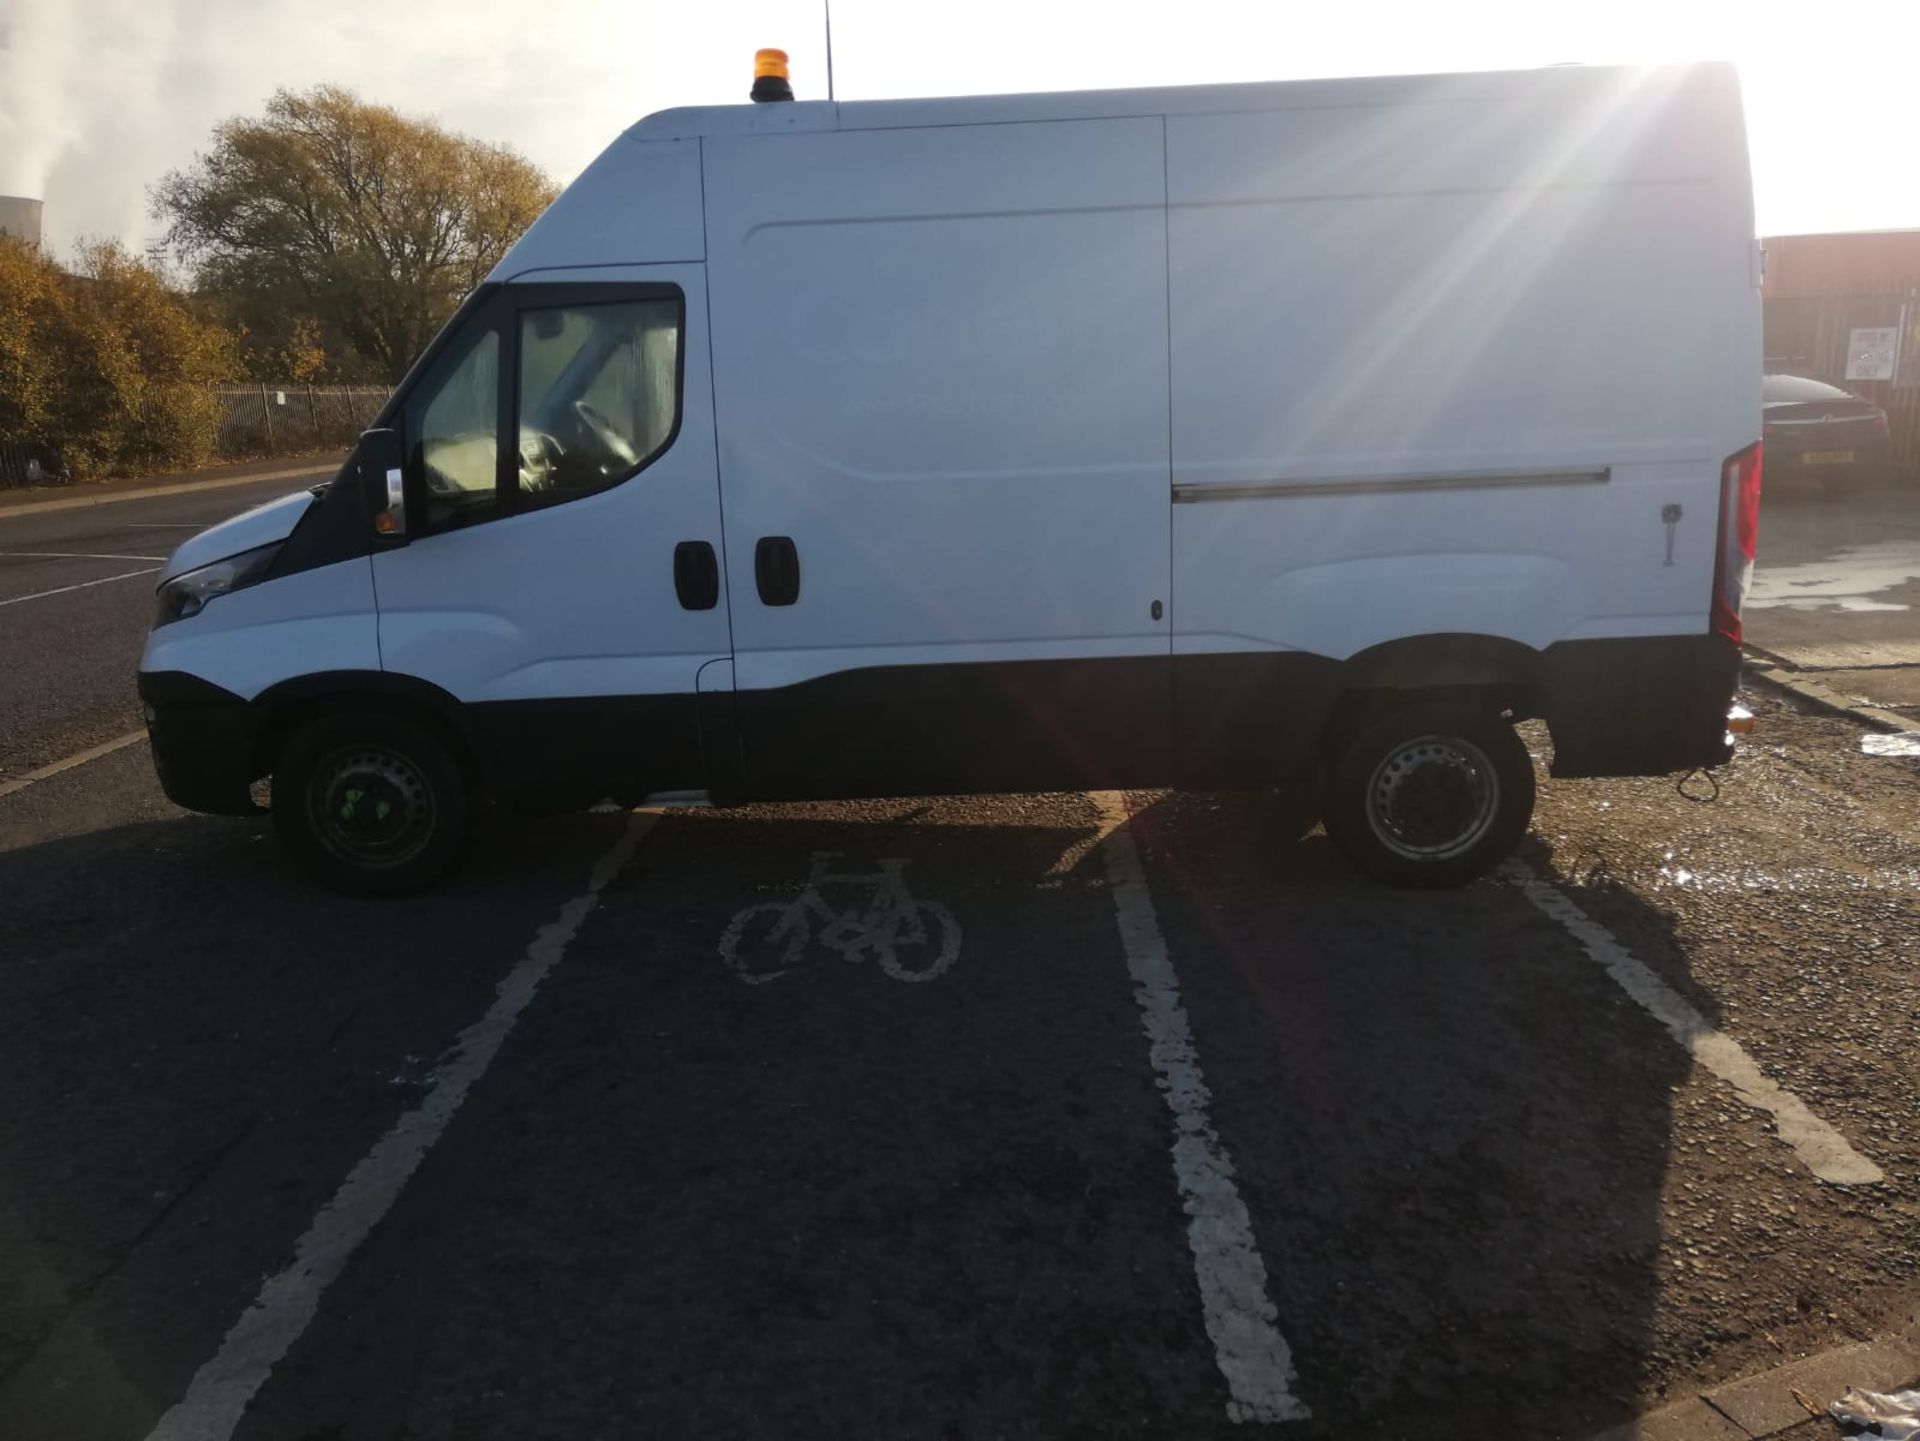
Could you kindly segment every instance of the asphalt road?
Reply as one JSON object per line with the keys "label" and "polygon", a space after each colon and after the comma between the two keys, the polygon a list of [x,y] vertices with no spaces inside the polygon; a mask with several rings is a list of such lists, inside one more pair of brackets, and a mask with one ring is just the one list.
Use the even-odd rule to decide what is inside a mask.
{"label": "asphalt road", "polygon": [[[154,574],[177,543],[212,523],[315,482],[281,479],[244,485],[19,516],[0,504],[0,678],[0,783],[140,726],[140,711],[132,683],[153,605]],[[299,462],[286,462],[277,469],[299,469]]]}
{"label": "asphalt road", "polygon": [[[1904,1323],[1920,1293],[1920,770],[1861,754],[1857,726],[1754,694],[1762,726],[1703,805],[1663,781],[1548,783],[1520,868],[1454,894],[1408,896],[1362,883],[1285,797],[1051,795],[501,821],[452,886],[407,903],[347,903],[294,874],[260,822],[187,817],[164,802],[136,745],[0,799],[0,1437],[1245,1436],[1581,1437],[1668,1397]],[[9,775],[135,725],[129,681],[151,583],[126,578],[0,609]],[[13,522],[0,511],[0,550],[157,556],[132,527],[206,520],[266,497],[230,490]],[[31,580],[0,558],[0,602],[151,562],[80,560]]]}

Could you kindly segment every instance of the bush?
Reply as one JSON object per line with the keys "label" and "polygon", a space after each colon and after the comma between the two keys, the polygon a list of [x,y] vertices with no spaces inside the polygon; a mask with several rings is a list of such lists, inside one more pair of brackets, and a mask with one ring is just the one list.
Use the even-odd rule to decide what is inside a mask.
{"label": "bush", "polygon": [[186,467],[202,463],[212,451],[220,416],[212,385],[230,374],[235,361],[233,340],[225,331],[200,319],[155,270],[112,242],[82,245],[74,273],[65,272],[46,253],[0,236],[0,443],[39,444],[76,475]]}

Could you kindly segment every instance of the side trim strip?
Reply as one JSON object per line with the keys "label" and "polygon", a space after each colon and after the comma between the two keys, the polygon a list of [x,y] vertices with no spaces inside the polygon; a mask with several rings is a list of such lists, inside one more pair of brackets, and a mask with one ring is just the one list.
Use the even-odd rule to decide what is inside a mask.
{"label": "side trim strip", "polygon": [[1602,484],[1610,481],[1610,466],[1592,470],[1452,472],[1243,483],[1182,483],[1172,486],[1172,500],[1177,503],[1419,491]]}

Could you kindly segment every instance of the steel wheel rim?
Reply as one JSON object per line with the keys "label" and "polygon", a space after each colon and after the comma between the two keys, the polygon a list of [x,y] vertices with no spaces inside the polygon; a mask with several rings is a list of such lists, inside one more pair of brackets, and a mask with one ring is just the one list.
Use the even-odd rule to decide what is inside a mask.
{"label": "steel wheel rim", "polygon": [[1425,735],[1398,743],[1375,767],[1367,788],[1366,809],[1369,828],[1378,842],[1397,856],[1421,862],[1448,861],[1470,852],[1492,829],[1500,801],[1500,781],[1491,760],[1476,744],[1457,736]]}
{"label": "steel wheel rim", "polygon": [[437,814],[432,789],[420,767],[403,753],[383,746],[359,745],[330,751],[316,766],[308,790],[308,806],[313,832],[329,855],[359,868],[390,869],[411,861],[424,851],[433,836]]}

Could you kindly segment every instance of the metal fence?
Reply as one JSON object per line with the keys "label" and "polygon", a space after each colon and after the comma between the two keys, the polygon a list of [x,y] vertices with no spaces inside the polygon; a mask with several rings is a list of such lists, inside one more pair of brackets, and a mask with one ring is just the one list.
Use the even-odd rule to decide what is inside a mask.
{"label": "metal fence", "polygon": [[214,454],[222,460],[346,447],[367,427],[391,393],[388,387],[289,385],[266,384],[226,385],[216,388],[221,410]]}
{"label": "metal fence", "polygon": [[212,459],[228,461],[348,448],[371,422],[391,393],[385,386],[315,386],[248,383],[223,385],[189,392],[140,391],[128,397],[100,387],[97,395],[83,394],[70,403],[67,424],[77,428],[72,435],[0,441],[0,489],[67,481],[75,448],[102,443],[95,430],[105,423],[115,474],[158,474],[178,467],[177,455],[199,449],[191,437],[202,437],[209,412],[194,401],[208,400],[215,429]]}
{"label": "metal fence", "polygon": [[61,479],[61,469],[57,457],[45,447],[33,442],[0,441],[0,488],[34,485]]}

